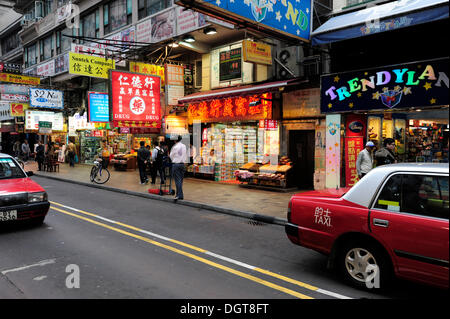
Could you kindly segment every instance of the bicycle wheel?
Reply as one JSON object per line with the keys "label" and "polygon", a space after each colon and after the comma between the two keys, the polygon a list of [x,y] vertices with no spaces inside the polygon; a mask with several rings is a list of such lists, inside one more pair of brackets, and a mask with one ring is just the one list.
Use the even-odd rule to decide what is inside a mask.
{"label": "bicycle wheel", "polygon": [[103,184],[107,182],[109,180],[110,176],[110,172],[105,168],[104,167],[101,171],[99,170],[95,176],[94,181],[95,183],[99,184]]}
{"label": "bicycle wheel", "polygon": [[97,167],[95,166],[93,166],[91,170],[90,177],[91,182],[94,182],[95,177],[97,174]]}

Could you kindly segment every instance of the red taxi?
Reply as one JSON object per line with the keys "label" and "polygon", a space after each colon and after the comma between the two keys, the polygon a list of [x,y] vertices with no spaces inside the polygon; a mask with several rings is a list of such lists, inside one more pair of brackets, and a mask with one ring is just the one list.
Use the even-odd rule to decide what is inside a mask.
{"label": "red taxi", "polygon": [[30,220],[37,224],[41,224],[44,220],[50,206],[46,192],[41,186],[29,178],[33,173],[31,172],[25,172],[17,161],[9,155],[0,153],[0,225],[15,221]]}
{"label": "red taxi", "polygon": [[382,166],[372,170],[350,189],[315,191],[295,195],[289,200],[288,221],[285,227],[288,238],[295,244],[316,250],[329,256],[328,266],[334,268],[350,283],[361,288],[382,288],[388,286],[394,276],[401,278],[444,288],[449,287],[449,189],[448,184],[449,164],[397,164]]}

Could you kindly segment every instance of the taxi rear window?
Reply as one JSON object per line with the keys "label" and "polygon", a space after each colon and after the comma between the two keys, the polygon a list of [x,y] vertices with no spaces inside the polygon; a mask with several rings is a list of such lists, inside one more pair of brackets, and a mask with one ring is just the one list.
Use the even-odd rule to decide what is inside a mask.
{"label": "taxi rear window", "polygon": [[23,178],[26,177],[26,176],[22,170],[17,163],[13,159],[9,158],[0,158],[0,180],[5,179]]}

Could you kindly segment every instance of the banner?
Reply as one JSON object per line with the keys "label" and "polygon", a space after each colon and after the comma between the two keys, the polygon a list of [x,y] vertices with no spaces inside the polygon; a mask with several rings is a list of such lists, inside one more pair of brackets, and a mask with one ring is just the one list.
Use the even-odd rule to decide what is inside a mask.
{"label": "banner", "polygon": [[27,103],[11,103],[11,116],[17,117],[21,117],[25,116],[25,110],[29,108],[29,104]]}
{"label": "banner", "polygon": [[0,94],[0,99],[5,101],[20,102],[28,102],[29,100],[28,91],[26,95],[24,94]]}
{"label": "banner", "polygon": [[109,98],[108,93],[96,92],[88,92],[88,104],[89,122],[109,122]]}
{"label": "banner", "polygon": [[11,116],[10,107],[10,102],[6,102],[0,101],[0,121],[10,120],[15,119]]}
{"label": "banner", "polygon": [[267,44],[259,42],[255,42],[248,40],[243,40],[243,61],[248,62],[267,65],[272,65],[272,61],[271,46]]}
{"label": "banner", "polygon": [[151,36],[152,43],[156,43],[172,38],[176,37],[176,18],[175,9],[170,10],[152,17],[151,20],[152,29]]}
{"label": "banner", "polygon": [[25,76],[21,75],[5,73],[0,73],[0,81],[7,82],[9,82],[18,84],[35,85],[39,85],[40,83],[40,78],[38,77]]}
{"label": "banner", "polygon": [[[114,126],[125,127],[161,127],[160,77],[154,76],[129,72],[110,70],[110,76],[111,84],[109,92],[110,96],[109,101],[110,101],[111,119],[115,122]],[[115,125],[118,121],[122,125]]]}
{"label": "banner", "polygon": [[39,122],[42,121],[48,122],[52,122],[52,131],[64,131],[64,119],[62,111],[57,113],[48,111],[43,111],[25,110],[25,130],[39,130]]}
{"label": "banner", "polygon": [[63,109],[64,105],[63,92],[61,91],[36,88],[30,88],[29,92],[30,100],[30,106],[36,108],[44,108],[59,109]]}
{"label": "banner", "polygon": [[134,62],[130,61],[130,71],[133,72],[151,75],[159,76],[161,79],[161,88],[163,89],[165,85],[165,70],[164,66],[162,66],[151,64],[140,62]]}
{"label": "banner", "polygon": [[232,97],[224,99],[217,99],[210,101],[206,101],[190,104],[188,108],[188,115],[189,121],[200,120],[204,123],[211,122],[226,122],[254,120],[271,119],[272,115],[272,110],[271,93],[266,93],[266,94],[243,97]]}
{"label": "banner", "polygon": [[341,114],[337,115],[327,115],[326,118],[326,188],[340,188],[340,174],[341,152],[340,154],[341,146],[340,148],[341,142],[340,140],[341,136],[340,132],[341,122]]}
{"label": "banner", "polygon": [[359,180],[356,167],[356,163],[358,155],[364,148],[363,137],[345,137],[345,161],[346,187],[350,187],[354,185]]}
{"label": "banner", "polygon": [[[215,16],[220,15],[226,19],[226,17],[235,18],[232,20],[243,20],[248,23],[261,30],[268,30],[275,31],[281,34],[305,41],[309,43],[312,26],[312,12],[313,8],[311,0],[284,0],[280,1],[270,0],[219,0],[215,1],[205,0],[196,0],[196,7],[207,10]],[[183,0],[174,0],[177,5],[186,5],[190,2]]]}
{"label": "banner", "polygon": [[106,59],[103,57],[99,57],[69,52],[69,73],[72,74],[108,79],[109,74],[109,70],[115,68],[115,62],[110,59]]}
{"label": "banner", "polygon": [[338,73],[327,75],[321,77],[321,112],[325,113],[376,110],[386,110],[417,107],[432,107],[449,104],[449,80],[448,76],[449,58],[416,62],[350,72]]}

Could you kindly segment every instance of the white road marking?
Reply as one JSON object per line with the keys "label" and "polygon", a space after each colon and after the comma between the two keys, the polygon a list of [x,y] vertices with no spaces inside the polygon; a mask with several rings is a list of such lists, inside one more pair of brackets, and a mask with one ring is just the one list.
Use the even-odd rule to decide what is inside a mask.
{"label": "white road marking", "polygon": [[30,268],[44,266],[49,264],[53,264],[57,261],[55,259],[52,259],[48,260],[44,260],[34,264],[11,269],[2,271],[1,273],[4,275],[11,272],[15,272],[25,270]]}

